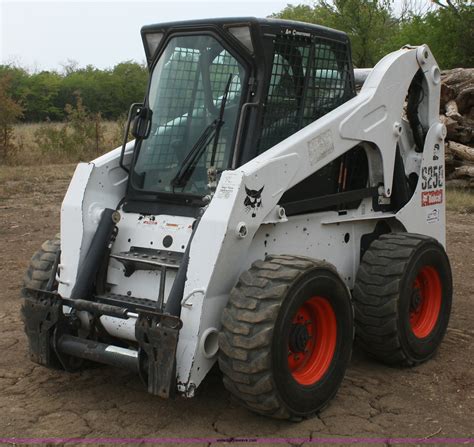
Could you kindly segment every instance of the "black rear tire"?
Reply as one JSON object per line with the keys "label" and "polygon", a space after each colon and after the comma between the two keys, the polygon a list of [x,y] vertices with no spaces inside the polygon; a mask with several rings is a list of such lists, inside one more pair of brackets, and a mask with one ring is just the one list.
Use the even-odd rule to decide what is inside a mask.
{"label": "black rear tire", "polygon": [[443,247],[433,238],[417,234],[403,233],[392,233],[381,236],[372,243],[364,255],[357,276],[353,294],[355,310],[356,338],[357,344],[370,355],[383,362],[392,365],[414,366],[427,360],[433,356],[441,343],[448,325],[452,302],[452,276],[449,260]]}
{"label": "black rear tire", "polygon": [[219,365],[223,375],[224,385],[240,403],[255,412],[280,419],[300,420],[311,416],[324,407],[335,395],[341,383],[350,360],[354,333],[353,312],[349,291],[333,266],[325,262],[302,257],[281,255],[267,257],[265,261],[257,261],[242,275],[230,295],[229,301],[222,315],[222,327],[219,337]]}

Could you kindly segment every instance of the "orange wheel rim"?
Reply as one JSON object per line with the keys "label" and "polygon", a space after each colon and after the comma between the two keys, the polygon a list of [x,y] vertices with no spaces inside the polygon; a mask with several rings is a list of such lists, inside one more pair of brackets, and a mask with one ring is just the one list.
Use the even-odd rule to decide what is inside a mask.
{"label": "orange wheel rim", "polygon": [[440,277],[436,269],[430,266],[425,266],[419,272],[413,284],[412,291],[412,295],[410,305],[410,324],[412,331],[417,338],[425,338],[429,336],[433,330],[438,320],[441,308],[442,294],[442,289]]}
{"label": "orange wheel rim", "polygon": [[334,356],[337,338],[337,325],[335,313],[331,305],[327,299],[322,297],[312,297],[299,308],[293,317],[288,344],[288,366],[295,381],[302,385],[312,385],[321,379],[328,370]]}

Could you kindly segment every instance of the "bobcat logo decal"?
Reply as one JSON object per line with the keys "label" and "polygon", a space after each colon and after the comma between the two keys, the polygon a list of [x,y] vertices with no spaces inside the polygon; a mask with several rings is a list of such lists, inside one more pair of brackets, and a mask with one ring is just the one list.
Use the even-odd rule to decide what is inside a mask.
{"label": "bobcat logo decal", "polygon": [[264,188],[264,186],[259,190],[254,190],[248,189],[245,185],[245,190],[247,195],[244,201],[244,205],[247,212],[252,212],[252,217],[256,217],[256,212],[262,205],[261,194]]}

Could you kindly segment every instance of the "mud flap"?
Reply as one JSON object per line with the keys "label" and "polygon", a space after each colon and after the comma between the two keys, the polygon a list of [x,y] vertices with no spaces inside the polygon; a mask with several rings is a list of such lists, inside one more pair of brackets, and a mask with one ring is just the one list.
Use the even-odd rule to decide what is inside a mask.
{"label": "mud flap", "polygon": [[181,320],[177,317],[166,315],[150,313],[140,313],[135,328],[135,335],[140,347],[139,353],[140,373],[142,379],[147,385],[148,392],[163,398],[168,398],[174,395],[176,388],[176,354],[179,332],[182,326]]}

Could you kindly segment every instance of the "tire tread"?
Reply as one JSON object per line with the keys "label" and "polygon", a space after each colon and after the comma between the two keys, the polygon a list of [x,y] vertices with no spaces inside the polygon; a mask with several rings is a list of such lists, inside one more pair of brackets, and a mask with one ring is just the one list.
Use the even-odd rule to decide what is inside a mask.
{"label": "tire tread", "polygon": [[398,321],[400,317],[398,313],[399,291],[402,277],[408,266],[413,254],[421,244],[431,241],[438,244],[434,239],[423,235],[407,233],[391,233],[382,235],[370,245],[361,262],[357,275],[353,293],[355,313],[356,342],[366,353],[382,362],[390,365],[411,366],[421,363],[408,356],[401,346],[398,329]]}
{"label": "tire tread", "polygon": [[[300,256],[278,255],[270,255],[264,260],[255,261],[249,269],[241,275],[237,284],[231,292],[227,306],[222,315],[222,328],[219,334],[219,365],[224,377],[223,381],[226,388],[242,405],[255,412],[280,419],[298,419],[287,407],[279,395],[271,371],[271,360],[270,355],[274,322],[288,290],[297,279],[311,268],[322,268],[336,271],[329,263]],[[249,309],[250,304],[255,307]]]}

